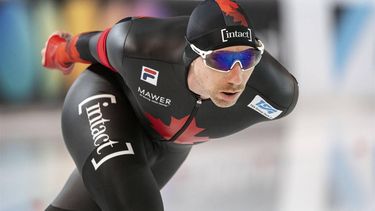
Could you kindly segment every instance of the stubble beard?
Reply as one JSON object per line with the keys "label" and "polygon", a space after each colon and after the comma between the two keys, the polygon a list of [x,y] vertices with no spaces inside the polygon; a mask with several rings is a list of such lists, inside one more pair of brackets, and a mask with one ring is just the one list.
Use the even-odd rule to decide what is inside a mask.
{"label": "stubble beard", "polygon": [[[232,86],[234,85],[228,85],[221,88],[218,88],[210,91],[210,97],[212,102],[217,106],[223,108],[227,108],[235,105],[238,100],[244,89],[244,85]],[[220,96],[222,92],[240,92],[236,98],[234,100],[228,101],[220,98]]]}

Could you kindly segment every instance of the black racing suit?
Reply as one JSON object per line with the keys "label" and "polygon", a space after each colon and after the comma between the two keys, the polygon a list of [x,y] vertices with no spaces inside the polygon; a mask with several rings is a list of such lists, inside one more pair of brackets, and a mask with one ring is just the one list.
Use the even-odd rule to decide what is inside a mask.
{"label": "black racing suit", "polygon": [[81,35],[76,45],[81,57],[93,63],[75,82],[68,93],[64,105],[62,117],[62,126],[65,143],[77,167],[61,193],[47,210],[52,210],[157,211],[164,210],[159,190],[166,184],[187,156],[193,144],[205,142],[212,139],[228,136],[259,122],[278,119],[290,113],[295,106],[298,98],[298,84],[294,77],[266,51],[249,80],[244,91],[235,105],[228,108],[219,108],[209,100],[202,100],[187,87],[187,75],[190,64],[184,63],[185,35],[188,17],[175,17],[166,19],[146,18],[126,18],[116,24],[110,29],[100,32],[92,32]]}

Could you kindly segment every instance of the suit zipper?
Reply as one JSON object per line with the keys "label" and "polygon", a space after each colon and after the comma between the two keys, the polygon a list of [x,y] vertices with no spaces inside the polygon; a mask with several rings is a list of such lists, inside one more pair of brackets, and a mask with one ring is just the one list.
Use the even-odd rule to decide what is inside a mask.
{"label": "suit zipper", "polygon": [[178,132],[170,139],[168,141],[174,142],[187,128],[189,126],[193,119],[196,115],[197,111],[198,111],[201,104],[202,104],[202,100],[199,96],[198,98],[194,107],[194,108],[191,113],[188,119],[187,120]]}

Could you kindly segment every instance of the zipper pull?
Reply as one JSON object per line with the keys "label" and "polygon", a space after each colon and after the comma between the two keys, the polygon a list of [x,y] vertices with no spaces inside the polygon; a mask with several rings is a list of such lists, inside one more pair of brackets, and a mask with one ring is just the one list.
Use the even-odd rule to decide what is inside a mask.
{"label": "zipper pull", "polygon": [[196,102],[196,104],[201,105],[202,104],[202,100],[199,96]]}

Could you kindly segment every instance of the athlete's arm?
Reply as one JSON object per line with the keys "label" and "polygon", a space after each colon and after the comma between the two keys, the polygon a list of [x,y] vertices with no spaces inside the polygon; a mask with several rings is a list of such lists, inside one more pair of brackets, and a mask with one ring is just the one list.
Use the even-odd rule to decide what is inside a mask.
{"label": "athlete's arm", "polygon": [[100,63],[105,66],[114,71],[120,67],[122,61],[123,49],[122,49],[129,29],[131,24],[129,23],[132,18],[125,18],[114,25],[114,26],[103,31],[87,32],[72,36],[68,33],[57,32],[51,35],[48,39],[45,46],[42,50],[42,66],[49,68],[53,68],[61,70],[65,74],[69,74],[73,67],[74,63],[78,62],[81,63]]}
{"label": "athlete's arm", "polygon": [[251,84],[259,91],[265,95],[284,110],[278,118],[284,117],[291,113],[295,107],[297,103],[299,95],[299,88],[298,83],[295,77],[276,59],[267,51],[265,51],[260,62],[256,67],[256,71],[254,75],[250,80],[252,80]]}

